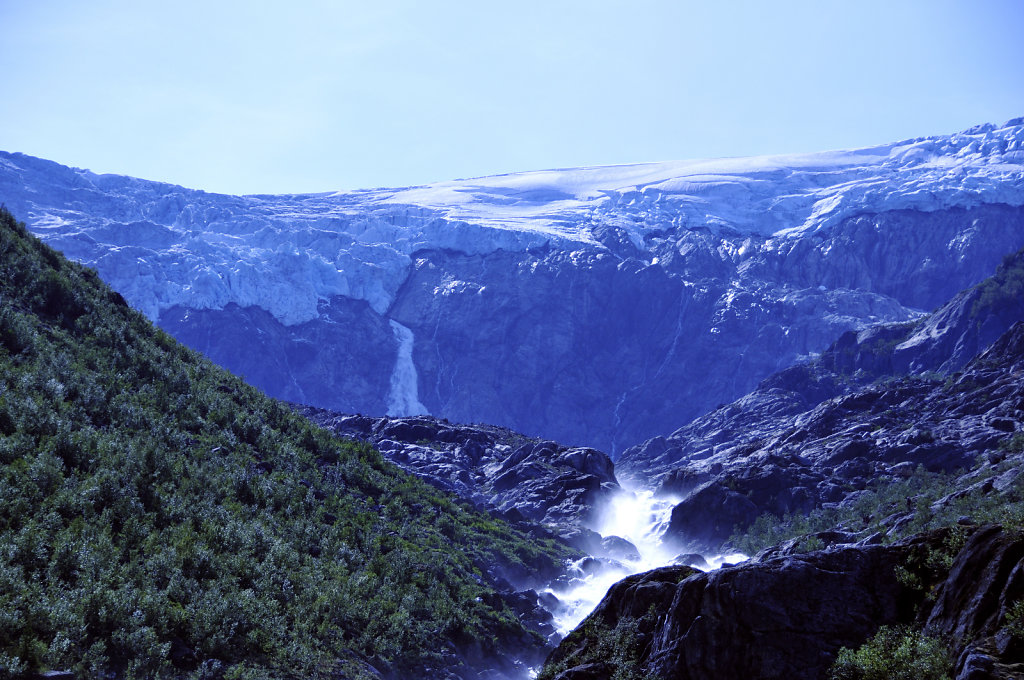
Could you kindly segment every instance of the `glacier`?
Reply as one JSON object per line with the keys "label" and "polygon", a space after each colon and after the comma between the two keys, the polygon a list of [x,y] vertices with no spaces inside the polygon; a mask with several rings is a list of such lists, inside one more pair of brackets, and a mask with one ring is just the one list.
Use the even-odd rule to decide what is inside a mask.
{"label": "glacier", "polygon": [[781,156],[664,162],[526,172],[408,187],[312,194],[227,196],[116,175],[102,175],[17,153],[0,152],[0,199],[50,245],[93,267],[132,304],[175,335],[277,396],[335,409],[382,414],[399,407],[470,422],[484,421],[613,452],[674,428],[752,388],[769,373],[821,350],[842,331],[877,322],[912,319],[990,272],[1003,254],[1024,245],[1024,118],[1001,125],[986,124],[952,135],[925,137],[862,149]]}

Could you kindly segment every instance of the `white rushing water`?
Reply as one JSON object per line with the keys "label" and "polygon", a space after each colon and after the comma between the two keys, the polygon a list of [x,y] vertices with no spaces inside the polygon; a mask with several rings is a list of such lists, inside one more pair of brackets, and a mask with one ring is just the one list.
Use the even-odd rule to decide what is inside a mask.
{"label": "white rushing water", "polygon": [[[604,537],[617,536],[627,540],[637,548],[639,559],[627,560],[597,560],[585,558],[570,565],[571,580],[568,586],[547,589],[560,600],[554,612],[555,624],[560,634],[565,635],[579,624],[597,605],[613,584],[627,576],[659,567],[672,565],[679,552],[661,544],[661,538],[667,528],[676,499],[656,498],[652,490],[624,490],[603,511],[597,525],[592,528]],[[724,563],[735,563],[747,559],[746,555],[735,553],[731,554],[704,556],[707,566],[701,569],[717,569]]]}
{"label": "white rushing water", "polygon": [[399,344],[395,365],[390,381],[387,416],[405,416],[427,414],[429,410],[418,400],[418,378],[412,355],[414,340],[414,335],[412,330],[393,320],[389,321],[395,338]]}

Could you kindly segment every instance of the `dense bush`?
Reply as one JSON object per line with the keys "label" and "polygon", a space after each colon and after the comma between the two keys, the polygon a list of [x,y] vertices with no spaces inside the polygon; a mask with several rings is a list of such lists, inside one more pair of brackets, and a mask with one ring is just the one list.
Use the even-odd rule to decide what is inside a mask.
{"label": "dense bush", "polygon": [[0,213],[0,676],[28,676],[45,669],[71,669],[83,677],[363,677],[362,659],[403,677],[431,676],[430,668],[453,664],[459,649],[493,650],[501,640],[531,636],[495,594],[482,570],[495,563],[520,565],[525,572],[555,568],[564,549],[523,535],[395,469],[371,448],[335,438],[158,331],[101,283],[93,271],[67,261],[27,233],[5,209]]}
{"label": "dense bush", "polygon": [[912,628],[882,626],[874,637],[856,650],[845,648],[841,650],[830,672],[830,680],[951,680],[955,668],[946,644],[941,640],[927,636]]}
{"label": "dense bush", "polygon": [[538,680],[551,680],[569,667],[583,665],[590,663],[605,664],[609,670],[609,680],[658,680],[644,670],[640,661],[643,651],[640,632],[641,620],[629,617],[621,617],[614,627],[603,625],[592,618],[587,619],[582,625],[570,633],[565,643],[569,645],[582,640],[588,640],[585,658],[573,657],[570,664],[568,659],[545,665],[538,676]]}

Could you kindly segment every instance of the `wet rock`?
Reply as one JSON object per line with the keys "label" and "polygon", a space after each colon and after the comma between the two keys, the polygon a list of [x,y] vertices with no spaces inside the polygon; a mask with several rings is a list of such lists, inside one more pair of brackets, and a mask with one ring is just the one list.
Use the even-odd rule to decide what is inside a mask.
{"label": "wet rock", "polygon": [[607,536],[602,539],[601,544],[602,554],[613,559],[621,561],[639,561],[641,556],[636,546],[627,540],[617,536]]}
{"label": "wet rock", "polygon": [[732,533],[735,527],[749,525],[759,514],[756,506],[744,495],[713,481],[701,487],[674,507],[663,541],[674,545],[714,549],[721,545]]}
{"label": "wet rock", "polygon": [[707,561],[704,556],[698,553],[682,553],[673,558],[672,563],[676,565],[693,567],[698,569],[705,570],[710,569],[710,565]]}

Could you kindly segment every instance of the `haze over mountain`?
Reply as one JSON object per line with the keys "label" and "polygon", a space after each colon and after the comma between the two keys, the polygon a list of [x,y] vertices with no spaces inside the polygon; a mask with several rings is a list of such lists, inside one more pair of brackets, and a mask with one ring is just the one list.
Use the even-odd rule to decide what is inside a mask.
{"label": "haze over mountain", "polygon": [[341,411],[401,415],[424,412],[462,422],[487,422],[569,443],[595,446],[613,453],[674,428],[753,389],[767,375],[824,348],[844,331],[880,322],[911,320],[992,272],[1002,256],[1024,244],[1024,118],[1000,126],[984,125],[950,136],[914,139],[866,149],[802,155],[540,171],[398,189],[281,196],[224,196],[115,175],[98,175],[19,154],[0,154],[0,195],[48,243],[88,265],[170,333],[277,397]]}

